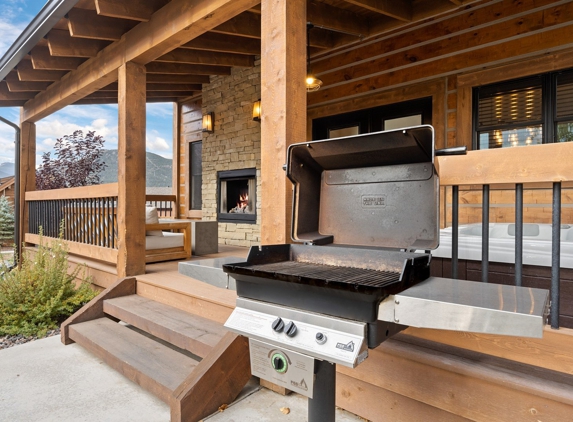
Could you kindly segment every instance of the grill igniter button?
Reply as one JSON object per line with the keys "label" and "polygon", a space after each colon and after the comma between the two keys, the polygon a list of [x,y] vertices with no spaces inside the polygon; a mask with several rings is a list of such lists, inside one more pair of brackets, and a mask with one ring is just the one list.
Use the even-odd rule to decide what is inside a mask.
{"label": "grill igniter button", "polygon": [[283,331],[284,327],[284,323],[282,319],[283,318],[278,317],[272,324],[272,328],[275,332],[280,333]]}
{"label": "grill igniter button", "polygon": [[327,336],[320,332],[316,334],[315,339],[317,343],[321,345],[325,343],[327,340]]}
{"label": "grill igniter button", "polygon": [[271,363],[273,368],[276,372],[280,373],[284,373],[288,370],[288,365],[287,361],[285,357],[282,353],[275,353],[271,358]]}
{"label": "grill igniter button", "polygon": [[295,336],[297,332],[297,328],[295,324],[291,321],[286,325],[285,330],[285,334],[290,337],[294,337]]}

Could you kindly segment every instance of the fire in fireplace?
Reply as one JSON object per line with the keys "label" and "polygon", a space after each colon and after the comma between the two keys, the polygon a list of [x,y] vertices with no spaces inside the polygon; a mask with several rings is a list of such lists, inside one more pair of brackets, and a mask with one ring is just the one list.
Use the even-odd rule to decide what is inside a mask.
{"label": "fire in fireplace", "polygon": [[218,185],[219,189],[218,212],[218,221],[223,222],[235,222],[252,223],[256,222],[256,169],[244,169],[218,172]]}

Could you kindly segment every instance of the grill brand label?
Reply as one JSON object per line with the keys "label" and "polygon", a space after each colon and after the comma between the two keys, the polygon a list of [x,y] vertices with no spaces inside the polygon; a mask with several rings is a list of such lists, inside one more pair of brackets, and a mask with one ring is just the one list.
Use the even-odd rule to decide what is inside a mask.
{"label": "grill brand label", "polygon": [[355,342],[351,341],[350,342],[346,344],[342,343],[338,343],[336,344],[336,348],[346,351],[350,352],[354,352],[354,343]]}
{"label": "grill brand label", "polygon": [[290,382],[292,386],[300,388],[306,391],[308,391],[308,387],[304,379],[304,378],[299,382],[295,382],[297,381],[291,380]]}
{"label": "grill brand label", "polygon": [[386,204],[386,195],[364,195],[361,197],[362,201],[362,207],[370,209],[371,208],[385,208]]}

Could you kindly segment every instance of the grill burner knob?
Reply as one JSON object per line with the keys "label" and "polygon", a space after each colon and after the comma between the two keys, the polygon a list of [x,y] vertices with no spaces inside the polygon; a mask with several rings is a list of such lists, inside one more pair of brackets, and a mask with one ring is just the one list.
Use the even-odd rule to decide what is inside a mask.
{"label": "grill burner knob", "polygon": [[315,339],[317,343],[322,345],[323,344],[327,341],[327,336],[320,332],[316,334]]}
{"label": "grill burner knob", "polygon": [[273,369],[279,373],[284,373],[287,371],[288,365],[287,361],[284,355],[280,353],[275,353],[272,357],[271,359],[271,363],[273,367]]}
{"label": "grill burner knob", "polygon": [[272,328],[274,331],[278,333],[282,332],[284,328],[284,324],[283,320],[279,317],[272,323]]}
{"label": "grill burner knob", "polygon": [[297,328],[295,324],[291,321],[286,325],[285,332],[285,334],[290,337],[294,337],[295,336],[297,332]]}

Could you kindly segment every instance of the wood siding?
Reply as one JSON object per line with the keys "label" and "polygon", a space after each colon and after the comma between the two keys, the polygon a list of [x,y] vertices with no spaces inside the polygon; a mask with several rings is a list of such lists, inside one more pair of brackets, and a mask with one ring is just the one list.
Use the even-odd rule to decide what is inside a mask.
{"label": "wood siding", "polygon": [[202,111],[200,99],[193,99],[179,105],[179,120],[178,129],[179,143],[178,147],[179,153],[179,160],[177,164],[173,163],[179,170],[178,176],[179,208],[179,218],[188,218],[201,219],[202,215],[201,210],[190,210],[190,199],[188,194],[190,185],[189,146],[190,143],[202,140]]}

